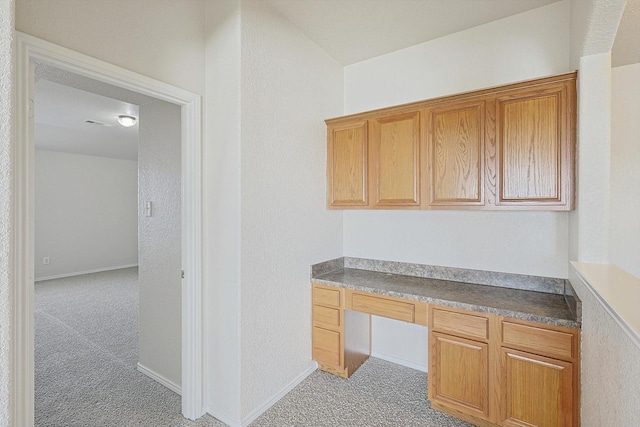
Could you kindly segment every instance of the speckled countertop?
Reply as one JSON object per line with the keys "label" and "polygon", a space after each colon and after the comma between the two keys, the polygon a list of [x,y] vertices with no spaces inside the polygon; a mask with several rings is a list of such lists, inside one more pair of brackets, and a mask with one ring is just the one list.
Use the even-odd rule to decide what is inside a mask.
{"label": "speckled countertop", "polygon": [[557,294],[507,288],[396,274],[349,268],[345,268],[312,277],[312,282],[355,290],[458,308],[494,314],[525,320],[535,321],[564,327],[580,328],[580,323],[572,313],[563,295]]}

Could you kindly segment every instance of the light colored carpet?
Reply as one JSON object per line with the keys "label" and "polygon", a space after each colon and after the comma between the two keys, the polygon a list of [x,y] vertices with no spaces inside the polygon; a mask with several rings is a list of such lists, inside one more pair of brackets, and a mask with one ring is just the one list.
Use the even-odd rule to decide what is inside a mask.
{"label": "light colored carpet", "polygon": [[[137,371],[137,313],[138,301],[137,268],[114,271],[40,282],[35,285],[36,357],[35,399],[36,427],[143,426],[166,427],[225,426],[221,422],[208,415],[196,421],[185,420],[180,414],[180,397]],[[432,409],[426,397],[426,374],[372,357],[348,381],[320,371],[315,372],[251,424],[252,427],[271,426],[321,427],[326,426],[438,426],[465,427],[470,425]]]}
{"label": "light colored carpet", "polygon": [[208,415],[195,422],[184,419],[180,413],[180,396],[142,374],[136,370],[138,345],[137,328],[138,292],[136,267],[114,271],[39,282],[35,286],[35,424],[39,427],[138,426],[225,426]]}
{"label": "light colored carpet", "polygon": [[474,427],[469,424],[432,409],[426,397],[427,389],[427,379],[425,373],[376,358],[369,358],[348,380],[317,370],[254,422],[250,427],[267,426],[305,426],[312,427],[335,426],[387,426],[391,427],[410,426],[434,427],[438,426],[459,427]]}

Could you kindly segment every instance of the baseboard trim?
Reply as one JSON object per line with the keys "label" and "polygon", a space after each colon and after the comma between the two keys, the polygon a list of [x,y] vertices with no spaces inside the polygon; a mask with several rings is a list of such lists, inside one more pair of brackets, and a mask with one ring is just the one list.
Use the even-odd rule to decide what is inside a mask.
{"label": "baseboard trim", "polygon": [[48,276],[36,278],[33,280],[36,282],[56,279],[76,276],[94,273],[123,269],[125,268],[138,267],[138,263],[134,264],[130,264],[97,269],[90,270],[63,274],[57,275]]}
{"label": "baseboard trim", "polygon": [[245,427],[254,421],[283,397],[310,375],[317,370],[317,363],[313,361],[312,362],[309,367],[285,386],[276,394],[262,405],[255,410],[242,420],[240,427]]}
{"label": "baseboard trim", "polygon": [[138,362],[137,365],[137,370],[143,374],[154,380],[159,383],[181,396],[182,392],[181,387],[152,370],[146,367]]}
{"label": "baseboard trim", "polygon": [[230,427],[240,427],[242,426],[241,422],[226,415],[216,411],[210,411],[209,409],[206,413],[221,422]]}
{"label": "baseboard trim", "polygon": [[420,364],[415,362],[389,355],[384,353],[372,352],[370,357],[373,357],[384,360],[423,372],[428,372],[428,366]]}

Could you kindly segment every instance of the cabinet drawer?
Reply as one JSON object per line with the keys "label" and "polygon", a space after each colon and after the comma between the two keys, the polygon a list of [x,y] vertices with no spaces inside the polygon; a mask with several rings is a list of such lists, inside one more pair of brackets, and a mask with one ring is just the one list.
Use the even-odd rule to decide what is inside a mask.
{"label": "cabinet drawer", "polygon": [[502,342],[504,346],[533,352],[542,355],[563,359],[571,359],[576,356],[573,352],[575,335],[571,333],[512,323],[503,320],[502,327]]}
{"label": "cabinet drawer", "polygon": [[332,366],[340,366],[340,333],[316,327],[313,327],[313,332],[312,336],[313,346],[312,357],[317,362]]}
{"label": "cabinet drawer", "polygon": [[408,322],[415,322],[415,304],[408,302],[404,302],[366,295],[353,293],[351,297],[351,309],[358,311]]}
{"label": "cabinet drawer", "polygon": [[340,327],[340,310],[338,309],[330,308],[317,305],[313,305],[313,323],[321,323],[329,326]]}
{"label": "cabinet drawer", "polygon": [[488,319],[484,317],[433,308],[432,328],[438,331],[471,338],[484,340],[488,339]]}
{"label": "cabinet drawer", "polygon": [[313,287],[313,304],[339,308],[341,305],[341,289],[331,289],[327,288]]}

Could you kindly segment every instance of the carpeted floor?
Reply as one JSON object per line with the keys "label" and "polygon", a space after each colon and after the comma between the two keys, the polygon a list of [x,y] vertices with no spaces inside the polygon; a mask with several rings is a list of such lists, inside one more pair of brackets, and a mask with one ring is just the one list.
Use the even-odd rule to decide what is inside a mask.
{"label": "carpeted floor", "polygon": [[39,282],[35,285],[35,423],[39,427],[137,426],[224,426],[210,416],[192,423],[180,415],[180,396],[137,371],[137,317],[138,301],[137,268],[114,271]]}
{"label": "carpeted floor", "polygon": [[[133,268],[41,282],[35,285],[36,359],[35,397],[36,401],[36,427],[140,426],[169,427],[209,426],[216,427],[225,425],[208,415],[196,421],[185,420],[180,414],[180,397],[137,371],[137,308],[138,304],[137,269]],[[431,409],[426,396],[426,374],[372,357],[348,381],[320,371],[313,373],[275,405],[253,422],[250,426],[442,426],[461,427],[470,425]]]}

